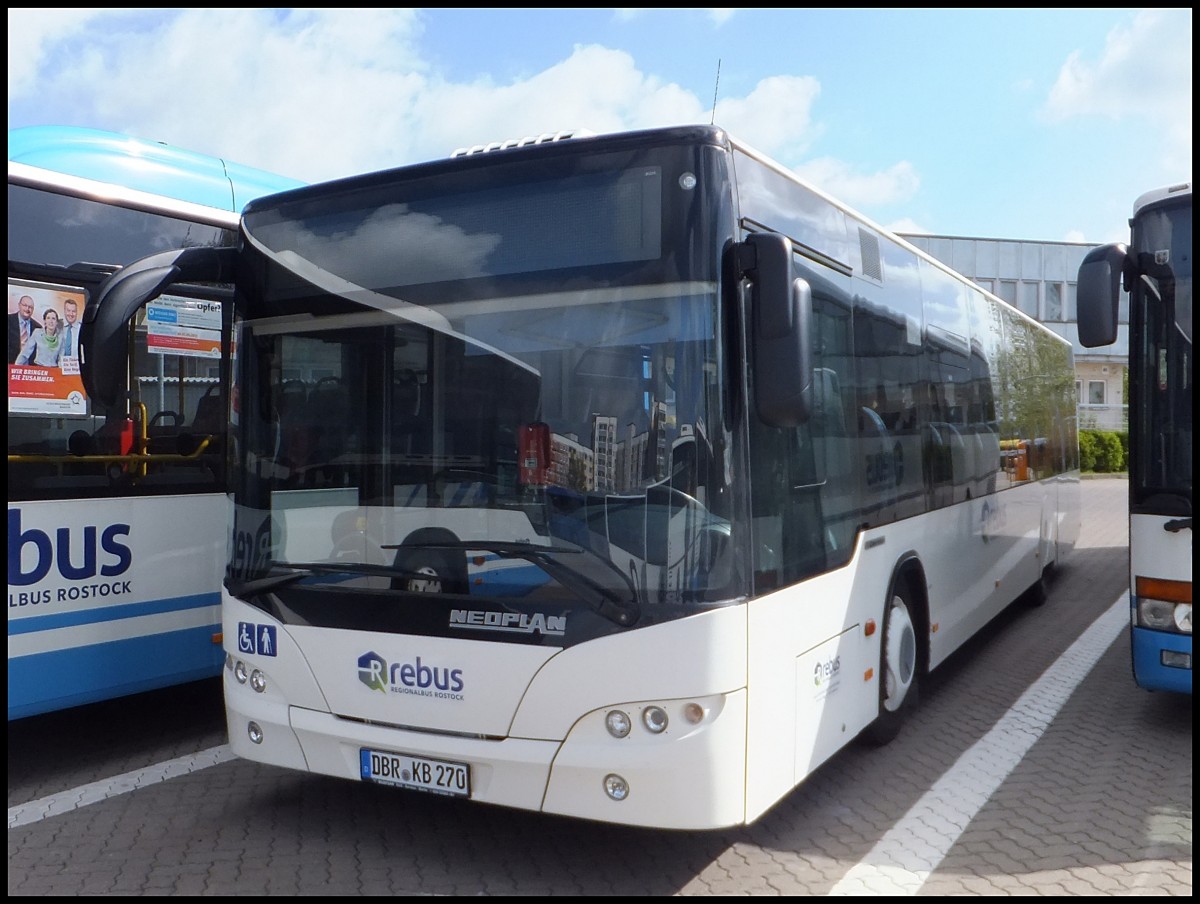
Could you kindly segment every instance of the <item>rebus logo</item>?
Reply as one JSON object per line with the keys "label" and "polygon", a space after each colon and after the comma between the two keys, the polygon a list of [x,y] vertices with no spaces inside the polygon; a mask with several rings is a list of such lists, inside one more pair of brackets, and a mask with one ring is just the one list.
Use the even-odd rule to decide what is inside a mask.
{"label": "rebus logo", "polygon": [[824,683],[833,681],[837,677],[840,670],[840,656],[836,656],[832,658],[815,664],[813,674],[814,684],[819,687]]}
{"label": "rebus logo", "polygon": [[[49,574],[52,567],[56,566],[62,577],[71,580],[91,578],[98,574],[107,577],[116,577],[126,572],[132,563],[132,554],[128,545],[120,539],[129,535],[131,528],[128,524],[112,524],[101,530],[96,526],[84,526],[82,549],[77,552],[82,555],[82,564],[76,564],[72,557],[72,528],[62,526],[56,530],[54,540],[47,532],[34,528],[22,532],[20,508],[9,508],[8,513],[8,573],[10,585],[25,586],[39,582]],[[24,551],[30,546],[37,554],[29,571],[23,569]],[[105,556],[105,561],[100,562],[101,554]]]}
{"label": "rebus logo", "polygon": [[451,697],[462,699],[457,694],[465,688],[461,669],[426,665],[419,656],[411,663],[394,663],[390,665],[377,653],[367,652],[358,658],[359,680],[369,688],[386,692],[389,687],[395,693],[409,693],[424,696]]}
{"label": "rebus logo", "polygon": [[360,656],[358,662],[359,678],[368,688],[386,693],[386,661],[372,651]]}

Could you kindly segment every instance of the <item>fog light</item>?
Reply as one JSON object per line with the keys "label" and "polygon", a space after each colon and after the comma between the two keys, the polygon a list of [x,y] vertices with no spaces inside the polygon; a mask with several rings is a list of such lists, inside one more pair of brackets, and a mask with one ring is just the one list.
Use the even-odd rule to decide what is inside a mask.
{"label": "fog light", "polygon": [[263,740],[263,732],[260,726],[255,721],[250,721],[247,726],[247,732],[250,741],[255,744],[261,744]]}
{"label": "fog light", "polygon": [[1192,666],[1191,655],[1187,653],[1177,651],[1163,650],[1161,653],[1161,664],[1166,667],[1175,668],[1186,669],[1190,670]]}
{"label": "fog light", "polygon": [[695,702],[691,702],[686,704],[683,711],[685,719],[690,723],[697,724],[703,720],[705,713],[703,706]]}
{"label": "fog light", "polygon": [[235,678],[240,683],[245,684],[247,680],[247,668],[245,663],[240,660],[236,662],[234,669]]}
{"label": "fog light", "polygon": [[231,670],[233,666],[233,659],[231,654],[226,653],[225,658],[225,668]]}
{"label": "fog light", "polygon": [[625,712],[618,710],[614,710],[607,713],[605,720],[606,727],[611,736],[618,738],[624,738],[629,734],[631,727],[631,721],[629,717]]}
{"label": "fog light", "polygon": [[261,693],[265,691],[266,685],[265,675],[260,670],[256,669],[250,674],[250,686],[257,692]]}
{"label": "fog light", "polygon": [[650,706],[643,710],[642,715],[643,722],[647,730],[654,734],[662,733],[667,728],[668,722],[667,713],[661,707],[655,706]]}
{"label": "fog light", "polygon": [[613,774],[608,774],[604,780],[604,786],[606,794],[615,801],[623,801],[629,795],[629,787],[627,782],[620,776]]}

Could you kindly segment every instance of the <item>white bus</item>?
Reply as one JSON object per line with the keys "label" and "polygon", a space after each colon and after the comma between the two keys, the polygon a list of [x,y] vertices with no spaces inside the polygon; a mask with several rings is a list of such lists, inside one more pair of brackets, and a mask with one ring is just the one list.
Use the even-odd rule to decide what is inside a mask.
{"label": "white bus", "polygon": [[[281,767],[632,826],[701,829],[751,823],[855,736],[887,741],[916,702],[920,679],[1020,595],[1040,600],[1044,578],[1078,537],[1078,482],[1071,347],[1045,328],[713,127],[683,128],[519,143],[279,194],[246,207],[239,248],[219,255],[236,277],[237,475],[224,617],[230,742],[237,755]],[[197,261],[186,251],[133,264],[102,289],[115,310],[136,307]]]}
{"label": "white bus", "polygon": [[1104,245],[1092,250],[1081,265],[1078,286],[1078,316],[1080,340],[1085,347],[1107,346],[1117,339],[1122,279],[1129,292],[1129,502],[1131,645],[1133,678],[1141,688],[1192,693],[1192,484],[1194,464],[1193,436],[1192,241],[1192,186],[1187,182],[1149,192],[1136,199],[1131,220],[1131,244]]}
{"label": "white bus", "polygon": [[85,322],[95,315],[91,294],[102,278],[128,262],[162,249],[230,244],[236,236],[237,213],[251,197],[301,184],[231,163],[112,133],[66,127],[35,127],[9,131],[8,195],[9,307],[8,420],[8,714],[9,720],[220,674],[220,584],[224,571],[226,466],[221,448],[226,426],[230,316],[222,313],[229,287],[187,288],[143,311],[119,339],[135,348],[130,365],[106,375],[114,394],[108,405],[97,405],[82,386],[79,346]]}

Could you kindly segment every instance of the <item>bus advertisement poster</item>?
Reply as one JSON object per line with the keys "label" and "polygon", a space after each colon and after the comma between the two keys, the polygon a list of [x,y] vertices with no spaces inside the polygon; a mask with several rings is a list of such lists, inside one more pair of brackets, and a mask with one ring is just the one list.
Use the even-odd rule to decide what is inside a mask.
{"label": "bus advertisement poster", "polygon": [[170,354],[196,357],[217,358],[221,357],[221,306],[219,302],[164,295],[146,305],[147,351],[158,354]]}
{"label": "bus advertisement poster", "polygon": [[8,352],[8,413],[59,416],[84,416],[88,414],[88,404],[79,371],[79,332],[87,296],[83,291],[67,287],[24,280],[9,279]]}

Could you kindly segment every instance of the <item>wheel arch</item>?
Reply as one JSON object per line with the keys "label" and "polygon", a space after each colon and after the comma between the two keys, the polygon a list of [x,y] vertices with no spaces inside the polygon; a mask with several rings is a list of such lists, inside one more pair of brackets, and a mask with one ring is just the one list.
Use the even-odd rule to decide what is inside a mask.
{"label": "wheel arch", "polygon": [[916,634],[918,642],[917,667],[919,675],[925,675],[929,672],[931,629],[928,588],[924,566],[916,552],[909,550],[900,556],[893,567],[885,599],[890,601],[899,587],[904,586],[909,592],[909,599],[912,605],[910,614],[917,628]]}

